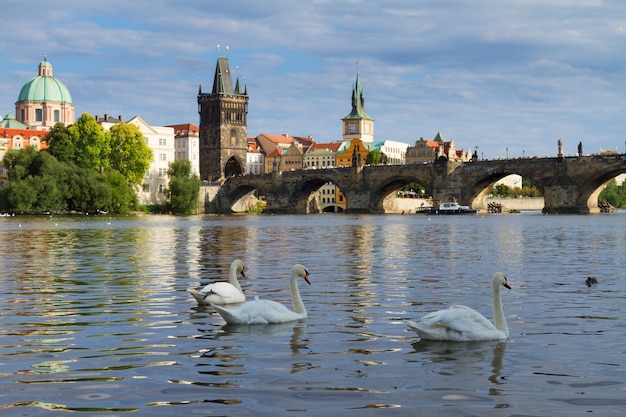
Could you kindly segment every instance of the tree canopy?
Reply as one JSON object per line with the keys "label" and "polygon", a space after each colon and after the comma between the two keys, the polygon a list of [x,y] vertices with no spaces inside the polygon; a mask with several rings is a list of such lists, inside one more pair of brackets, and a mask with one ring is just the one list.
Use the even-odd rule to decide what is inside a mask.
{"label": "tree canopy", "polygon": [[128,181],[131,185],[140,185],[143,178],[153,159],[153,152],[146,142],[145,138],[137,126],[121,122],[111,127],[110,132],[110,151],[109,162],[111,167],[121,173]]}
{"label": "tree canopy", "polygon": [[110,131],[106,131],[91,115],[83,114],[76,123],[67,127],[60,123],[56,124],[45,138],[48,148],[38,152],[33,148],[7,151],[2,162],[7,169],[7,181],[0,190],[2,197],[2,209],[20,212],[40,212],[70,210],[89,212],[104,211],[123,212],[136,208],[137,200],[135,193],[150,165],[153,155],[142,134],[135,125],[122,123],[113,126]]}
{"label": "tree canopy", "polygon": [[166,191],[168,201],[169,209],[172,213],[181,214],[190,214],[196,209],[199,195],[199,190],[201,182],[197,174],[192,174],[190,161],[186,160],[176,160],[169,165],[168,174],[170,180],[169,187]]}
{"label": "tree canopy", "polygon": [[382,151],[378,149],[369,152],[366,157],[366,164],[387,164],[388,160],[388,159],[387,155],[382,152]]}
{"label": "tree canopy", "polygon": [[100,170],[108,165],[111,151],[109,135],[105,134],[104,128],[89,114],[84,113],[76,122],[67,128],[69,138],[74,145],[74,162],[77,166]]}

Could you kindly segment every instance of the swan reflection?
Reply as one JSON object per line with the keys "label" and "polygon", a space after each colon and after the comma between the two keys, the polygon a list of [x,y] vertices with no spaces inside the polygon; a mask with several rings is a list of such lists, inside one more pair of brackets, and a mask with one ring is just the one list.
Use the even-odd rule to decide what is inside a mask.
{"label": "swan reflection", "polygon": [[[215,332],[213,340],[220,340],[220,345],[205,350],[199,357],[211,360],[209,362],[201,364],[200,374],[208,374],[220,376],[230,376],[248,374],[256,366],[265,366],[262,361],[255,366],[258,357],[254,355],[260,351],[276,350],[277,343],[281,345],[282,339],[287,343],[292,354],[297,355],[303,350],[308,349],[306,339],[302,340],[305,332],[306,322],[302,320],[296,322],[268,325],[241,325],[225,324]],[[312,364],[299,361],[286,366],[293,373],[311,368]],[[273,346],[270,350],[269,346]]]}
{"label": "swan reflection", "polygon": [[502,365],[507,342],[503,341],[485,341],[465,342],[431,341],[421,340],[412,344],[415,353],[423,354],[420,362],[440,365],[439,374],[462,375],[466,375],[472,373],[480,372],[485,370],[485,363],[491,356],[491,371],[488,379],[491,383],[498,384],[502,383],[501,379]]}

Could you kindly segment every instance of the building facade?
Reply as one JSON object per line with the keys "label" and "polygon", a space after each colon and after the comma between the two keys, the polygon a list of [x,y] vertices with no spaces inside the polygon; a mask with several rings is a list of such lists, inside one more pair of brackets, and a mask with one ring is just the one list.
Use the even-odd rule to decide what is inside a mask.
{"label": "building facade", "polygon": [[[141,205],[163,205],[167,201],[165,192],[169,185],[169,177],[166,175],[170,164],[175,160],[175,137],[174,128],[168,127],[151,126],[138,116],[134,116],[127,123],[136,125],[144,137],[146,142],[153,152],[153,160],[143,180],[141,187],[137,192],[138,203]],[[105,115],[104,119],[96,116],[96,120],[105,130],[109,130],[112,126],[123,121],[121,116],[116,119]]]}
{"label": "building facade", "polygon": [[253,137],[248,137],[247,153],[246,174],[251,175],[264,173],[265,167],[265,156],[259,143],[257,139]]}
{"label": "building facade", "polygon": [[185,124],[179,124],[166,126],[174,129],[174,134],[175,160],[189,160],[191,168],[191,173],[200,176],[199,165],[199,127],[190,123]]}
{"label": "building facade", "polygon": [[199,144],[199,166],[200,176],[202,180],[216,181],[234,175],[240,175],[245,172],[247,157],[247,125],[248,99],[247,88],[242,89],[238,77],[234,88],[229,64],[228,57],[218,57],[215,72],[212,91],[204,94],[200,85],[197,99],[200,122],[199,129],[200,133]]}

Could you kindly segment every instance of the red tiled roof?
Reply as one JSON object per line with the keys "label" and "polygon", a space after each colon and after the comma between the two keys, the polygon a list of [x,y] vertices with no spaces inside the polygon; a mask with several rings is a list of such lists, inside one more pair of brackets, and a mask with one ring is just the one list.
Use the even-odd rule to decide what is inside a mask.
{"label": "red tiled roof", "polygon": [[294,137],[282,135],[263,134],[259,135],[264,137],[270,141],[276,143],[288,143],[290,144],[297,140]]}
{"label": "red tiled roof", "polygon": [[170,127],[174,129],[175,133],[184,132],[199,132],[199,127],[195,125],[190,123],[185,123],[187,124],[179,124],[164,126],[166,127]]}
{"label": "red tiled roof", "polygon": [[342,143],[340,142],[332,142],[330,143],[313,143],[309,149],[309,151],[314,151],[318,149],[328,149],[332,152],[337,152]]}

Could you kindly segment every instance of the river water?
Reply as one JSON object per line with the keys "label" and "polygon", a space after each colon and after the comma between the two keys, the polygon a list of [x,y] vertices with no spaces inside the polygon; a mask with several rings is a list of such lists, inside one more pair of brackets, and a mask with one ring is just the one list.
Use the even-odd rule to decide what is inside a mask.
{"label": "river water", "polygon": [[[373,215],[58,217],[0,217],[0,321],[0,416],[78,415],[103,416],[145,415],[150,416],[374,416],[626,416],[626,213],[582,216],[548,216],[530,212],[521,214],[473,216]],[[308,267],[312,285],[299,284],[309,315],[304,322],[264,326],[227,326],[211,308],[199,308],[186,290],[227,277],[229,264],[237,256],[248,266],[247,278],[240,280],[246,294],[289,304],[288,273],[294,262]],[[471,306],[491,318],[490,276],[497,271],[506,272],[512,289],[502,294],[511,336],[507,342],[467,343],[424,343],[404,323],[455,302]],[[586,277],[595,276],[599,282],[588,288]]]}

